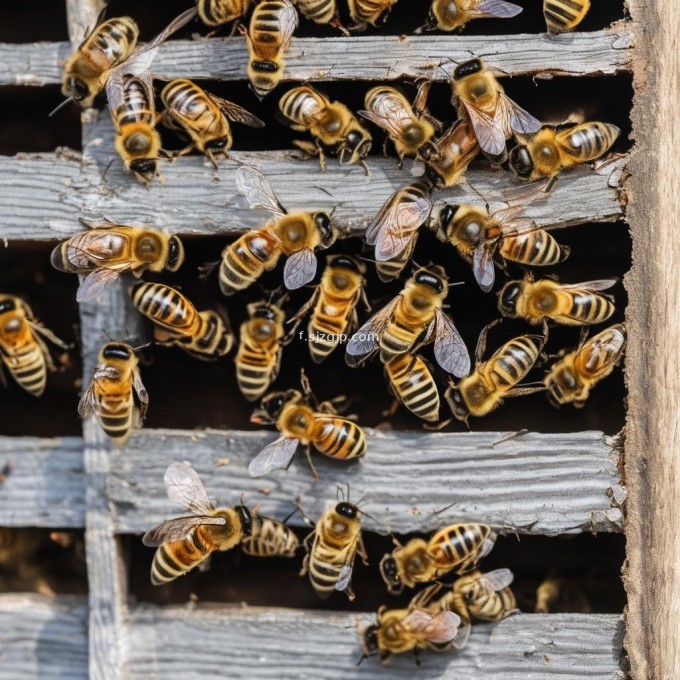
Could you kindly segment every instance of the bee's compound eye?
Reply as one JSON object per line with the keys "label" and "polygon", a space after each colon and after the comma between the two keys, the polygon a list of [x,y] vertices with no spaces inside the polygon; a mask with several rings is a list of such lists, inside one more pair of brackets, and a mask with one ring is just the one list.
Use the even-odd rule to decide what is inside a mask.
{"label": "bee's compound eye", "polygon": [[88,85],[83,81],[77,78],[73,77],[68,80],[67,88],[75,101],[81,101],[90,95],[90,91]]}
{"label": "bee's compound eye", "polygon": [[533,170],[533,162],[526,146],[518,146],[513,149],[510,154],[510,164],[519,177],[526,177],[530,176]]}
{"label": "bee's compound eye", "polygon": [[135,172],[143,175],[147,175],[155,173],[156,169],[156,164],[155,160],[151,159],[142,159],[133,162],[130,167]]}
{"label": "bee's compound eye", "polygon": [[521,292],[521,284],[514,282],[509,282],[501,291],[499,297],[499,310],[506,316],[514,317],[516,313],[516,305]]}

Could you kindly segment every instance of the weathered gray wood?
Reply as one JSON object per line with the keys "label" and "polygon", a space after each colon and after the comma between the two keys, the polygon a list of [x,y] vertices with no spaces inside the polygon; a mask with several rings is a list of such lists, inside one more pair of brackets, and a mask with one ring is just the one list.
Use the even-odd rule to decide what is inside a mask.
{"label": "weathered gray wood", "polygon": [[[277,434],[258,432],[187,432],[168,430],[143,430],[131,438],[125,449],[112,453],[110,498],[114,508],[116,532],[144,532],[160,521],[178,515],[178,508],[166,498],[162,475],[172,461],[187,461],[198,471],[211,497],[217,497],[222,504],[235,504],[244,491],[249,505],[259,504],[261,513],[281,518],[289,514],[292,501],[298,496],[306,513],[316,519],[337,497],[337,487],[350,484],[352,499],[363,498],[362,507],[373,517],[362,520],[365,528],[383,533],[427,531],[458,521],[479,521],[510,531],[551,535],[587,531],[617,531],[621,529],[621,509],[612,505],[611,496],[621,503],[623,495],[612,446],[600,432],[556,434],[529,434],[492,446],[504,435],[497,433],[468,433],[462,434],[367,431],[369,449],[364,461],[345,465],[316,454],[314,459],[320,479],[314,483],[303,454],[299,452],[288,471],[276,471],[264,478],[250,479],[246,465]],[[289,521],[300,524],[301,518],[296,513]],[[452,504],[451,508],[438,515],[432,513]],[[218,465],[225,457],[229,465]]]}
{"label": "weathered gray wood", "polygon": [[[517,680],[559,678],[566,680],[619,680],[624,677],[620,669],[623,629],[621,617],[616,615],[516,615],[497,625],[475,625],[467,646],[459,655],[448,653],[422,653],[422,667],[416,668],[411,654],[393,658],[389,667],[382,667],[374,657],[364,661],[360,667],[356,665],[361,653],[355,628],[357,615],[309,611],[248,609],[190,610],[184,607],[159,608],[142,606],[132,609],[132,622],[129,640],[131,678],[177,677],[199,680],[206,677],[299,679],[304,678],[329,679],[438,678],[442,680]],[[372,621],[373,615],[361,615],[362,622]]]}
{"label": "weathered gray wood", "polygon": [[88,676],[87,605],[85,598],[72,596],[61,596],[51,599],[36,595],[18,594],[1,594],[0,599],[0,680],[27,680],[53,678],[81,680]]}
{"label": "weathered gray wood", "polygon": [[83,440],[76,437],[52,438],[17,437],[1,437],[0,442],[0,471],[7,469],[5,480],[0,483],[0,526],[82,528],[85,522],[85,491],[83,461]]}
{"label": "weathered gray wood", "polygon": [[66,0],[67,19],[70,43],[75,47],[80,44],[86,35],[93,29],[96,24],[101,12],[106,5],[106,0]]}
{"label": "weathered gray wood", "polygon": [[[448,80],[456,62],[468,60],[472,52],[509,75],[538,74],[547,77],[554,75],[576,76],[610,74],[630,68],[631,37],[629,27],[624,23],[610,29],[551,37],[546,35],[464,36],[359,36],[316,39],[294,39],[286,59],[285,80],[336,80],[340,79],[385,80],[409,76]],[[246,78],[247,55],[243,37],[171,41],[162,46],[153,67],[154,76],[163,79],[182,77],[219,80],[242,80]],[[69,43],[37,43],[21,45],[0,45],[0,84],[48,84],[61,82],[61,65],[71,52]],[[72,42],[78,43],[87,21],[80,19],[71,23]]]}

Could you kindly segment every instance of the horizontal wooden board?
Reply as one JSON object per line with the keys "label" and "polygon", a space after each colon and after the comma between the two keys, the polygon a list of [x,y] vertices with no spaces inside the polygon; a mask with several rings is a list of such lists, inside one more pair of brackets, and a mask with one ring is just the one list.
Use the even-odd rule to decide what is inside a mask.
{"label": "horizontal wooden board", "polygon": [[[166,498],[162,475],[172,461],[187,461],[198,471],[210,495],[225,504],[236,504],[243,491],[250,506],[259,505],[261,513],[281,518],[291,513],[291,502],[298,496],[307,515],[316,519],[337,497],[337,487],[350,485],[352,498],[363,499],[362,508],[373,517],[362,520],[365,528],[383,533],[428,531],[456,521],[479,521],[507,531],[550,535],[586,531],[620,531],[622,510],[612,506],[610,495],[621,503],[623,495],[612,446],[599,431],[563,434],[528,434],[495,445],[502,433],[435,433],[367,431],[369,451],[361,462],[343,464],[314,455],[320,479],[314,483],[303,454],[299,452],[288,471],[279,470],[263,478],[250,479],[246,465],[277,434],[262,432],[186,432],[166,430],[143,430],[132,437],[125,449],[112,452],[110,493],[115,515],[115,528],[118,533],[147,531],[155,524],[182,512]],[[451,508],[437,515],[432,513],[452,504]],[[301,523],[298,513],[289,521]]]}
{"label": "horizontal wooden board", "polygon": [[83,467],[83,440],[76,437],[53,438],[17,437],[0,437],[0,471],[7,476],[0,484],[0,526],[74,528],[82,528],[85,524],[85,485]]}
{"label": "horizontal wooden board", "polygon": [[[157,608],[145,606],[132,609],[129,648],[128,671],[133,678],[180,677],[186,680],[226,675],[230,678],[276,678],[280,680],[313,677],[317,679],[358,678],[366,679],[421,678],[493,680],[534,680],[558,677],[562,680],[614,680],[623,677],[620,668],[623,628],[621,616],[613,615],[516,615],[497,625],[476,625],[465,649],[458,655],[450,653],[423,653],[421,668],[416,668],[411,654],[395,657],[387,669],[372,657],[356,667],[361,654],[355,629],[356,615],[306,611],[241,609],[215,611],[182,607]],[[362,614],[361,620],[368,622],[374,617]]]}
{"label": "horizontal wooden board", "polygon": [[53,678],[80,680],[88,677],[88,646],[87,629],[88,611],[86,598],[71,596],[61,596],[51,599],[36,595],[18,594],[1,594],[0,599],[0,680],[27,680]]}
{"label": "horizontal wooden board", "polygon": [[[377,80],[395,79],[404,76],[420,77],[425,76],[440,80],[448,79],[457,62],[465,61],[475,54],[508,75],[536,74],[577,76],[613,73],[630,68],[631,37],[628,26],[624,23],[610,29],[551,37],[546,35],[456,36],[359,36],[316,39],[294,38],[285,61],[285,80],[325,80],[348,79]],[[221,38],[171,41],[162,46],[153,67],[154,76],[163,79],[182,77],[221,80],[242,80],[246,78],[247,55],[244,38],[237,36],[233,38]],[[41,85],[61,82],[63,63],[71,52],[70,44],[65,43],[0,44],[0,85]]]}

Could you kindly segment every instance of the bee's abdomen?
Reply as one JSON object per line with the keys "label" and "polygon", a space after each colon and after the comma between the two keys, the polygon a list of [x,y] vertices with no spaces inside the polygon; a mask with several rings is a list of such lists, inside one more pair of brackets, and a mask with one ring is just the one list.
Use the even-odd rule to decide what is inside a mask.
{"label": "bee's abdomen", "polygon": [[386,367],[387,372],[397,397],[412,413],[425,420],[432,422],[438,420],[440,401],[438,391],[432,376],[421,357],[405,354],[390,362]]}

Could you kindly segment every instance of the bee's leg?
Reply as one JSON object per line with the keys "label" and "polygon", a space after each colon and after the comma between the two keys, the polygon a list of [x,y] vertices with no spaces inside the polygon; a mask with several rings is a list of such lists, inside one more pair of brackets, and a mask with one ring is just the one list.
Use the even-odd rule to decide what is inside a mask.
{"label": "bee's leg", "polygon": [[308,551],[303,560],[302,567],[299,573],[299,577],[303,577],[307,574],[309,565],[309,560],[310,558],[309,553]]}
{"label": "bee's leg", "polygon": [[361,533],[357,545],[357,554],[361,559],[363,564],[367,566],[369,565],[368,557],[363,540],[363,535],[362,537]]}
{"label": "bee's leg", "polygon": [[383,142],[382,149],[384,157],[388,157],[388,150],[387,152],[389,137],[386,137]]}
{"label": "bee's leg", "polygon": [[318,155],[322,174],[326,172],[326,164],[325,155],[322,148],[320,144],[317,139],[316,146]]}
{"label": "bee's leg", "polygon": [[305,454],[313,476],[314,480],[318,480],[318,475],[314,466],[311,455],[311,447],[308,445],[305,449]]}
{"label": "bee's leg", "polygon": [[218,168],[219,169],[217,162],[211,149],[206,149],[205,154],[209,159],[217,172]]}
{"label": "bee's leg", "polygon": [[186,155],[195,149],[196,143],[192,142],[181,150],[172,154],[171,161],[172,163],[178,158],[182,156]]}
{"label": "bee's leg", "polygon": [[500,323],[502,319],[496,319],[490,323],[485,326],[480,333],[477,344],[475,352],[475,361],[477,364],[481,363],[484,354],[486,350],[486,343],[488,331],[494,326]]}
{"label": "bee's leg", "polygon": [[328,24],[331,26],[338,29],[344,35],[348,37],[351,36],[349,32],[342,24],[338,16],[337,16]]}
{"label": "bee's leg", "polygon": [[349,584],[348,584],[344,591],[350,601],[354,601],[355,599],[355,593],[352,591],[351,583]]}
{"label": "bee's leg", "polygon": [[365,160],[362,159],[358,161],[358,164],[364,169],[365,175],[365,176],[369,176],[370,175],[370,171],[368,166]]}
{"label": "bee's leg", "polygon": [[[381,412],[381,417],[388,417],[393,416],[396,412],[401,402],[398,398],[395,398],[389,408]],[[395,393],[392,391],[393,395]]]}
{"label": "bee's leg", "polygon": [[420,651],[418,648],[414,648],[413,652],[415,664],[419,667],[421,664],[420,655]]}

